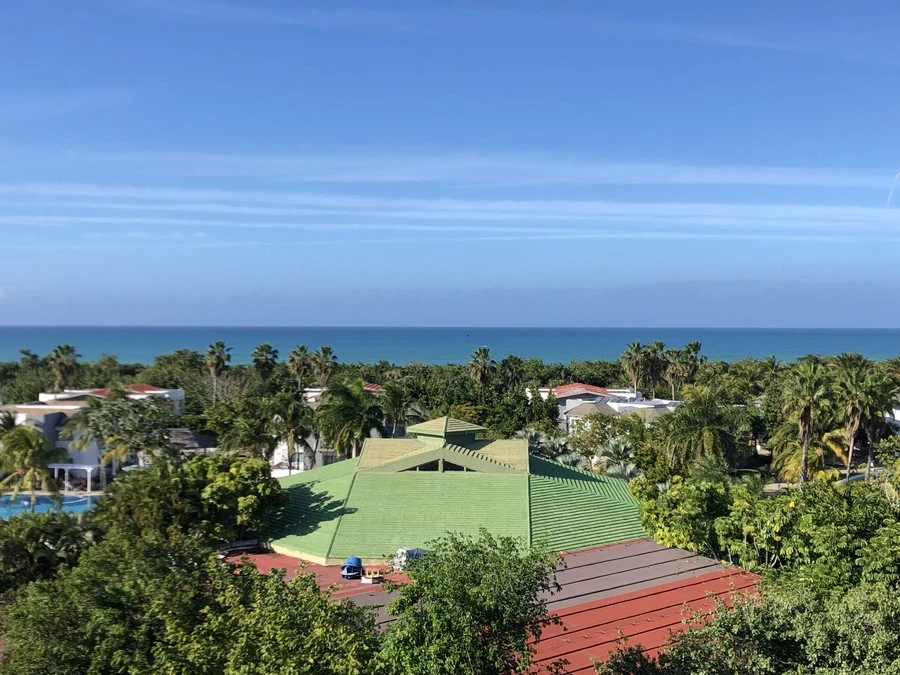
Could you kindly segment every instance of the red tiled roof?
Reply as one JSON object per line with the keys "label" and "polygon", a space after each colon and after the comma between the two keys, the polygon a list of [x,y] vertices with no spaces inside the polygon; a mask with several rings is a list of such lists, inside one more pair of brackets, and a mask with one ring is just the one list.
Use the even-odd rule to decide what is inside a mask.
{"label": "red tiled roof", "polygon": [[611,394],[607,389],[600,387],[577,382],[555,387],[552,391],[554,396],[558,398],[585,392],[603,396],[611,396]]}
{"label": "red tiled roof", "polygon": [[759,578],[735,568],[724,568],[711,573],[566,608],[556,613],[562,621],[562,626],[552,626],[545,630],[537,645],[536,666],[548,665],[561,658],[567,660],[566,673],[593,673],[593,661],[605,659],[618,645],[620,633],[628,638],[631,645],[641,645],[644,652],[655,655],[665,645],[671,633],[684,631],[688,625],[684,622],[693,612],[710,610],[714,607],[716,597],[729,605],[735,593],[747,594],[755,590]]}
{"label": "red tiled roof", "polygon": [[365,391],[372,393],[379,393],[383,391],[383,387],[381,385],[374,383],[364,382],[363,387]]}

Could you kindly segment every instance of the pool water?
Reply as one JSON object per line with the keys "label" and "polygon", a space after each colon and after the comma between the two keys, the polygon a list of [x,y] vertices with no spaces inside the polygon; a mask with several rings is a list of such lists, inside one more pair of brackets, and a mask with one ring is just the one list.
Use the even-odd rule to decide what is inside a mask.
{"label": "pool water", "polygon": [[[0,495],[0,518],[6,519],[19,514],[31,511],[31,495],[20,493],[12,503],[8,495]],[[77,513],[81,513],[88,510],[95,504],[98,497],[94,496],[64,495],[62,503],[61,510]],[[33,512],[42,513],[60,509],[54,505],[49,497],[42,495],[37,495]]]}

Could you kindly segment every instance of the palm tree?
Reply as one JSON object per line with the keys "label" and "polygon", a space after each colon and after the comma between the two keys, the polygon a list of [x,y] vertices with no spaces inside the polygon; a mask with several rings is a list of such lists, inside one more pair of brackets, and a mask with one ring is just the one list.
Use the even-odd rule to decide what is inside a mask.
{"label": "palm tree", "polygon": [[1,412],[0,413],[0,442],[5,435],[5,434],[13,430],[18,426],[15,415],[10,411],[6,410]]}
{"label": "palm tree", "polygon": [[843,431],[835,430],[815,434],[808,440],[805,453],[806,465],[802,463],[804,459],[804,448],[796,433],[796,425],[789,421],[774,433],[769,443],[772,451],[772,467],[778,474],[781,479],[790,482],[797,482],[803,474],[813,479],[828,478],[835,478],[840,475],[838,471],[828,466],[829,460],[835,462],[847,462],[847,456],[845,452]]}
{"label": "palm tree", "polygon": [[496,367],[496,363],[491,357],[489,348],[485,347],[479,347],[471,354],[470,359],[466,367],[470,375],[479,386],[484,386],[489,380]]}
{"label": "palm tree", "polygon": [[338,365],[338,359],[334,352],[330,346],[322,346],[318,351],[313,353],[312,358],[312,368],[316,382],[319,387],[325,387],[333,375]]}
{"label": "palm tree", "polygon": [[273,419],[275,434],[280,441],[285,443],[288,453],[288,468],[289,474],[293,467],[293,459],[301,447],[304,454],[304,469],[311,469],[315,463],[315,454],[307,439],[313,434],[314,418],[313,412],[305,398],[301,395],[294,395],[283,393],[276,397],[274,401],[275,414]]}
{"label": "palm tree", "polygon": [[840,420],[842,424],[844,439],[847,450],[846,478],[849,479],[855,446],[856,437],[860,429],[864,411],[868,404],[868,387],[870,383],[868,376],[872,364],[862,356],[844,354],[836,360],[837,384],[835,395]]}
{"label": "palm tree", "polygon": [[522,385],[525,376],[524,365],[522,359],[514,355],[510,355],[501,360],[499,366],[499,374],[504,386],[508,390],[512,390],[516,389]]}
{"label": "palm tree", "polygon": [[47,357],[47,361],[54,375],[54,385],[55,391],[62,391],[72,380],[77,370],[77,360],[80,356],[72,345],[64,344],[56,347]]}
{"label": "palm tree", "polygon": [[380,434],[384,433],[384,413],[377,398],[365,391],[362,379],[348,381],[339,381],[331,383],[323,395],[322,402],[317,411],[317,422],[326,442],[343,454],[352,453],[352,458],[357,456],[363,442],[373,430]]}
{"label": "palm tree", "polygon": [[627,480],[634,478],[641,473],[635,462],[632,442],[624,436],[617,436],[609,439],[598,449],[597,457],[603,460],[604,473],[610,476]]}
{"label": "palm tree", "polygon": [[402,386],[395,382],[389,382],[384,386],[380,396],[381,406],[387,419],[391,424],[391,438],[396,437],[398,427],[402,424],[406,425],[410,402],[407,394]]}
{"label": "palm tree", "polygon": [[651,388],[651,398],[655,398],[657,386],[665,371],[667,363],[665,352],[665,344],[661,341],[657,340],[649,344],[645,349],[645,354],[644,365],[646,376]]}
{"label": "palm tree", "polygon": [[714,395],[708,392],[703,392],[660,420],[671,467],[677,469],[707,456],[716,456],[733,466],[739,445],[737,435],[739,425],[738,410],[730,406],[720,404]]}
{"label": "palm tree", "polygon": [[885,433],[886,429],[885,415],[890,413],[895,405],[898,391],[898,386],[888,373],[881,369],[873,370],[866,380],[865,386],[867,394],[861,417],[861,425],[865,431],[868,443],[868,450],[865,477],[868,481],[873,463],[874,449]]}
{"label": "palm tree", "polygon": [[311,358],[306,345],[298,345],[290,353],[287,359],[287,366],[289,371],[297,381],[298,389],[302,392],[304,388],[311,370]]}
{"label": "palm tree", "polygon": [[671,399],[675,400],[676,388],[680,387],[685,381],[685,364],[682,350],[674,349],[669,349],[664,352],[664,357],[666,362],[666,366],[662,376],[671,387]]}
{"label": "palm tree", "polygon": [[698,341],[694,341],[685,345],[681,351],[682,363],[682,371],[683,383],[692,385],[701,365],[706,362],[706,357],[700,355],[702,344]]}
{"label": "palm tree", "polygon": [[807,471],[809,460],[809,446],[816,434],[821,434],[821,429],[830,412],[831,404],[831,392],[827,384],[825,369],[819,361],[810,359],[798,362],[786,380],[783,392],[783,411],[796,422],[797,436],[801,450],[798,477],[801,490],[807,479]]}
{"label": "palm tree", "polygon": [[269,343],[262,343],[255,348],[251,356],[254,368],[258,374],[263,384],[263,390],[267,388],[268,382],[276,367],[279,355],[277,350],[272,347]]}
{"label": "palm tree", "polygon": [[644,375],[645,363],[645,349],[640,342],[634,342],[627,345],[625,351],[620,358],[621,365],[626,374],[632,382],[632,389],[636,393]]}
{"label": "palm tree", "polygon": [[48,465],[55,462],[63,462],[67,457],[66,450],[49,443],[40,432],[31,427],[22,425],[5,434],[0,452],[0,470],[8,474],[0,483],[0,493],[6,490],[11,490],[11,501],[15,499],[23,489],[31,494],[31,505],[32,511],[36,503],[36,493],[40,488],[49,491],[55,500],[59,500],[59,491],[51,476]]}
{"label": "palm tree", "polygon": [[218,380],[231,360],[230,347],[227,347],[224,341],[219,340],[209,346],[205,358],[205,363],[213,382],[213,405],[217,400]]}

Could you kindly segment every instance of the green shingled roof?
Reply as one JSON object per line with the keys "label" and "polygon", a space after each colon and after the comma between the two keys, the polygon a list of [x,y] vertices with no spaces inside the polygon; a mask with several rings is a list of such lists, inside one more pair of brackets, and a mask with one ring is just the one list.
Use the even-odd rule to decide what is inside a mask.
{"label": "green shingled roof", "polygon": [[406,431],[411,434],[443,437],[456,434],[475,434],[486,433],[487,429],[478,425],[453,418],[445,416],[414,425],[408,427]]}
{"label": "green shingled roof", "polygon": [[532,543],[544,542],[556,550],[574,550],[646,536],[639,523],[636,500],[631,496],[626,481],[602,476],[529,455],[524,439],[491,442],[466,440],[466,445],[457,445],[458,437],[441,446],[423,444],[415,439],[368,439],[359,459],[344,461],[281,479],[291,498],[289,505],[275,518],[266,534],[275,550],[316,562],[336,565],[352,554],[373,563],[404,547],[425,547],[427,542],[450,531],[474,534],[482,527],[497,535],[511,535]]}

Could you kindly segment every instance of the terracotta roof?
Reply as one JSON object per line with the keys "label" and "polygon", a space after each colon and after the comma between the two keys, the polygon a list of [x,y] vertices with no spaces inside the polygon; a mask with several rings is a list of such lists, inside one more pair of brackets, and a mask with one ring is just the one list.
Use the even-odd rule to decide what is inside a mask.
{"label": "terracotta roof", "polygon": [[577,382],[559,386],[552,389],[553,397],[560,398],[578,394],[589,393],[602,396],[611,396],[612,394],[605,388]]}

